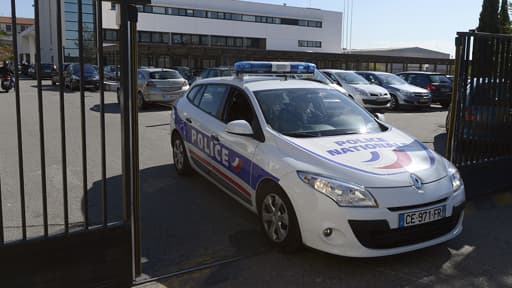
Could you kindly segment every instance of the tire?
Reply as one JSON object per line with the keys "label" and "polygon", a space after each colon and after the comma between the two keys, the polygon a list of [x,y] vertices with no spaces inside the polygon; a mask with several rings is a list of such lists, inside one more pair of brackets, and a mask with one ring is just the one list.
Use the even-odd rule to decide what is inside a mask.
{"label": "tire", "polygon": [[56,86],[56,82],[52,80],[51,82],[52,86]]}
{"label": "tire", "polygon": [[395,95],[391,94],[390,96],[391,96],[390,106],[389,109],[392,110],[398,110],[399,106],[399,103],[397,97]]}
{"label": "tire", "polygon": [[451,104],[450,103],[449,101],[441,101],[440,104],[443,108],[449,108],[447,107]]}
{"label": "tire", "polygon": [[295,252],[302,248],[302,240],[296,215],[293,207],[289,199],[283,190],[276,184],[264,183],[258,190],[258,214],[260,219],[260,223],[265,234],[270,243],[284,252]]}
{"label": "tire", "polygon": [[180,135],[174,131],[172,139],[172,147],[173,161],[176,172],[180,175],[185,176],[189,176],[193,174],[193,170],[190,164],[189,160],[184,143]]}
{"label": "tire", "polygon": [[138,105],[137,103],[138,107],[138,110],[141,111],[145,108],[145,103],[144,98],[142,92],[138,92]]}
{"label": "tire", "polygon": [[120,90],[119,87],[116,91],[117,103],[120,104]]}

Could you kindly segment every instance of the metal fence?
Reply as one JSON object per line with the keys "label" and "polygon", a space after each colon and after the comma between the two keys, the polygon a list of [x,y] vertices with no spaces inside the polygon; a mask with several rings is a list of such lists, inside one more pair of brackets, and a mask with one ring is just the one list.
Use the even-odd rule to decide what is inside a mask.
{"label": "metal fence", "polygon": [[456,70],[454,90],[455,96],[452,102],[450,129],[450,155],[453,162],[459,165],[465,165],[512,156],[512,36],[467,32],[469,33],[458,33],[456,41],[457,46]]}
{"label": "metal fence", "polygon": [[[473,32],[458,32],[456,40],[456,69],[451,108],[447,119],[449,128],[447,148],[447,155],[456,165],[466,172],[466,182],[481,180],[486,175],[494,176],[499,175],[512,158],[512,35],[501,35]],[[503,181],[509,178],[505,176],[500,186],[512,184],[511,180]],[[479,181],[488,183],[493,181]]]}
{"label": "metal fence", "polygon": [[[16,171],[17,180],[3,174],[0,168],[0,259],[10,265],[3,265],[0,274],[0,287],[59,287],[67,283],[76,283],[80,286],[122,287],[131,284],[133,279],[140,274],[140,252],[138,202],[138,141],[137,98],[131,95],[136,85],[136,32],[137,12],[134,4],[150,2],[145,0],[119,1],[121,13],[120,42],[125,48],[121,50],[121,69],[128,72],[122,74],[120,107],[121,139],[120,138],[122,184],[117,186],[118,198],[112,199],[107,183],[107,170],[105,110],[103,39],[102,18],[102,0],[34,0],[36,54],[35,59],[36,91],[36,118],[24,106],[29,97],[20,91],[20,78],[21,74],[18,56],[18,31],[13,31],[13,48],[14,92],[1,97],[13,97],[14,135],[2,135],[1,140],[16,139],[10,150],[0,152],[4,154],[17,154],[2,164]],[[88,128],[91,124],[86,117],[86,92],[85,81],[78,80],[79,92],[71,97],[65,87],[64,64],[64,21],[72,21],[78,34],[76,64],[79,68],[78,79],[84,79],[86,63],[97,65],[99,76],[99,92],[95,95],[99,109],[99,143],[95,143],[95,153],[90,153]],[[56,34],[58,55],[56,61],[57,72],[53,75],[52,82],[58,82],[58,107],[49,107],[44,94],[47,89],[42,83],[43,75],[41,57],[42,32],[51,29],[51,24],[41,21],[41,4],[55,10],[56,17],[47,22],[57,23],[55,29],[48,32]],[[99,156],[99,165],[93,168],[100,171],[98,194],[92,201],[90,179],[91,159]],[[68,109],[70,100],[78,104],[78,124],[70,128]],[[94,27],[84,25],[85,8],[91,14],[95,14]],[[49,175],[48,154],[61,160],[51,166],[61,166]],[[58,119],[58,128],[46,126],[48,122],[47,113],[53,113]],[[84,41],[84,35],[93,35],[97,48],[91,50]],[[16,10],[16,0],[11,0],[12,27],[17,27]],[[71,203],[70,192],[75,194],[82,192],[80,204]],[[80,173],[70,168],[71,158],[79,159]],[[29,173],[26,163],[33,158],[38,158],[38,168],[31,162],[30,169],[38,173]],[[70,177],[82,186],[78,189],[70,189]],[[27,151],[27,146],[35,144],[39,145],[37,153]],[[9,237],[6,237],[6,222],[17,223],[19,217],[19,225],[10,225]],[[79,146],[71,148],[70,137],[77,137]],[[48,183],[49,179],[61,181],[58,189]],[[35,118],[36,124],[25,125],[27,118]],[[62,217],[48,216],[60,209]],[[27,233],[36,226],[43,232]],[[59,131],[48,139],[48,134],[51,129]],[[110,211],[113,206],[118,207],[117,216]],[[70,215],[82,214],[81,221]],[[5,186],[6,179],[17,184]],[[72,136],[66,134],[74,131]]]}

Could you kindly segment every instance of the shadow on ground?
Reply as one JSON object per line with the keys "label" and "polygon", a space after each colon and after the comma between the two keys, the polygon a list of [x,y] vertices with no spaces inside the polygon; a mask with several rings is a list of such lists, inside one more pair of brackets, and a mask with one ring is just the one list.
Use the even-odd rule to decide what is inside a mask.
{"label": "shadow on ground", "polygon": [[[263,234],[260,230],[258,219],[255,215],[199,175],[185,178],[177,176],[173,165],[164,165],[141,170],[140,176],[141,190],[141,217],[143,273],[153,277],[235,257],[258,254],[269,248]],[[122,216],[121,176],[116,176],[107,179],[108,221],[119,221]],[[88,210],[90,222],[94,224],[102,224],[102,205],[101,180],[94,183],[92,188],[88,192]]]}

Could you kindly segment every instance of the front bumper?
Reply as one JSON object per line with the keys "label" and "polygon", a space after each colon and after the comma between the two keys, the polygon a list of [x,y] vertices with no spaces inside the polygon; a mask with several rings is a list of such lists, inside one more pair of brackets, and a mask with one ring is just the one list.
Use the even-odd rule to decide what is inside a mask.
{"label": "front bumper", "polygon": [[363,106],[368,109],[384,109],[389,108],[391,100],[391,97],[388,95],[384,96],[371,96],[362,98]]}
{"label": "front bumper", "polygon": [[[295,180],[296,175],[291,175],[281,180],[283,187],[289,194],[295,209],[301,231],[303,243],[308,246],[332,254],[353,257],[376,257],[397,254],[432,246],[450,240],[462,232],[463,212],[465,198],[464,186],[456,193],[448,197],[442,196],[434,201],[421,202],[417,205],[402,205],[406,210],[395,207],[389,208],[389,204],[379,203],[384,206],[369,208],[339,207],[330,199],[322,194],[307,187],[302,183],[296,183],[287,188],[286,182]],[[433,208],[441,205],[446,205],[446,213],[444,218],[435,221],[404,228],[399,227],[399,214],[401,213]],[[326,237],[322,231],[328,228],[332,229],[332,234]]]}

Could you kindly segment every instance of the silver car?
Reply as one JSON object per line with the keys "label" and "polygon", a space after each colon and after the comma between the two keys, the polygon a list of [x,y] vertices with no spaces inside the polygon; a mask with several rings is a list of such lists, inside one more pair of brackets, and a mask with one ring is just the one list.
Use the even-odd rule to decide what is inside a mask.
{"label": "silver car", "polygon": [[[189,84],[187,80],[182,77],[180,73],[175,70],[160,68],[145,68],[141,69],[138,69],[138,90],[137,88],[138,106],[139,110],[142,110],[147,103],[172,104],[189,89]],[[118,88],[118,101],[119,103],[120,91]]]}
{"label": "silver car", "polygon": [[371,71],[358,71],[357,73],[365,78],[371,83],[381,86],[388,90],[392,98],[390,109],[397,109],[401,106],[425,107],[429,107],[432,101],[431,93],[427,90],[410,84],[398,76],[390,73]]}
{"label": "silver car", "polygon": [[352,71],[328,69],[322,69],[321,72],[336,83],[344,88],[352,99],[364,107],[368,110],[376,111],[380,111],[389,109],[391,98],[387,90],[377,85],[370,84],[366,79]]}

